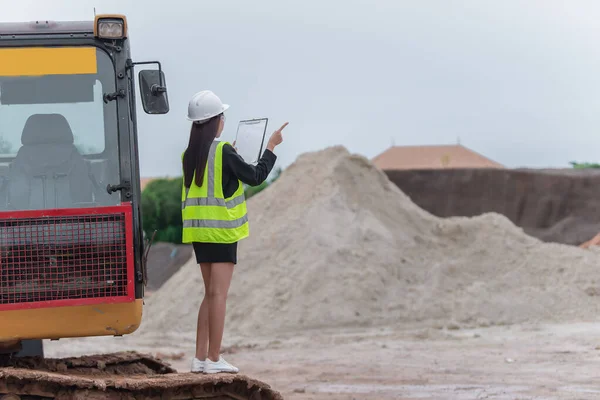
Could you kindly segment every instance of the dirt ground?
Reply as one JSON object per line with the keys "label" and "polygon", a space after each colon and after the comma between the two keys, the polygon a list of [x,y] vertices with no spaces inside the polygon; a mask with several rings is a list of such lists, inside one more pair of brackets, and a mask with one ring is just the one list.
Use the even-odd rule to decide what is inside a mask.
{"label": "dirt ground", "polygon": [[[472,330],[406,329],[351,330],[331,332],[312,332],[261,340],[236,339],[238,346],[230,347],[226,359],[239,367],[244,374],[266,382],[283,394],[284,398],[297,400],[396,399],[448,399],[459,400],[482,399],[566,399],[600,399],[600,387],[597,383],[597,372],[600,368],[600,322],[562,325],[495,327]],[[187,340],[175,340],[173,347],[157,349],[149,344],[137,343],[138,350],[166,354],[187,353],[184,358],[168,361],[180,372],[189,371],[189,358],[194,343]],[[62,356],[84,352],[89,343],[77,340],[69,341],[63,339],[61,344],[49,342],[46,348],[48,356]],[[98,346],[105,344],[102,351],[114,351],[126,344],[115,338],[93,339]]]}

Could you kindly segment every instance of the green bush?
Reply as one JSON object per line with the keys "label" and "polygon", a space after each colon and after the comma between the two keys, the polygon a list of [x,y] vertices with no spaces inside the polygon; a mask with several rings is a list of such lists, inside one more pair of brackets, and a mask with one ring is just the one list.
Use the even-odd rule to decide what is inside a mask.
{"label": "green bush", "polygon": [[574,162],[573,161],[569,163],[571,164],[573,168],[578,169],[587,169],[592,168],[596,169],[600,168],[600,164],[596,163],[592,163],[586,162],[582,163]]}
{"label": "green bush", "polygon": [[159,179],[152,181],[147,185],[142,194],[142,205],[143,227],[147,237],[151,237],[153,232],[157,231],[155,241],[177,243],[181,243],[182,226],[181,215],[181,202],[182,180],[180,177],[171,179]]}

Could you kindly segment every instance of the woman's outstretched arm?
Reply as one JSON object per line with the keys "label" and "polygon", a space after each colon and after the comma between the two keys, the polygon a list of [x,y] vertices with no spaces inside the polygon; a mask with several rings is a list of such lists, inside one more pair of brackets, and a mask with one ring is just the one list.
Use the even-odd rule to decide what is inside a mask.
{"label": "woman's outstretched arm", "polygon": [[277,157],[271,150],[265,150],[262,157],[261,157],[256,166],[246,163],[240,155],[235,150],[231,145],[227,144],[223,146],[223,161],[229,173],[244,183],[251,186],[255,186],[259,185],[265,181],[273,168],[276,161]]}

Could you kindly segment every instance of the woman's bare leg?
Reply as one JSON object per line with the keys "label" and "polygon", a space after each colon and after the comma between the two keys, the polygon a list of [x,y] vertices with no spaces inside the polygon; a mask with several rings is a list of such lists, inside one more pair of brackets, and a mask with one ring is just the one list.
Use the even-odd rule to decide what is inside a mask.
{"label": "woman's bare leg", "polygon": [[197,327],[196,350],[196,358],[200,360],[205,360],[207,356],[208,352],[209,326],[209,313],[208,296],[211,278],[211,263],[200,263],[204,283],[205,291],[204,297],[199,310]]}
{"label": "woman's bare leg", "polygon": [[215,362],[219,360],[225,320],[226,306],[226,300],[234,268],[234,263],[212,263],[211,270],[210,283],[208,292],[209,296],[209,341],[208,358]]}

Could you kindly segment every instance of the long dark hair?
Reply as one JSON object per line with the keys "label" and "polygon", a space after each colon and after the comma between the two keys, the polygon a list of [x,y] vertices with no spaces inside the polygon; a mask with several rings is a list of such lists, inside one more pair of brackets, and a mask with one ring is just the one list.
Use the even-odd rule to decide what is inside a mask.
{"label": "long dark hair", "polygon": [[193,122],[192,124],[188,146],[183,157],[184,185],[187,189],[191,186],[193,178],[198,187],[202,186],[204,174],[207,163],[211,145],[215,139],[217,134],[221,116],[220,114],[202,123]]}

